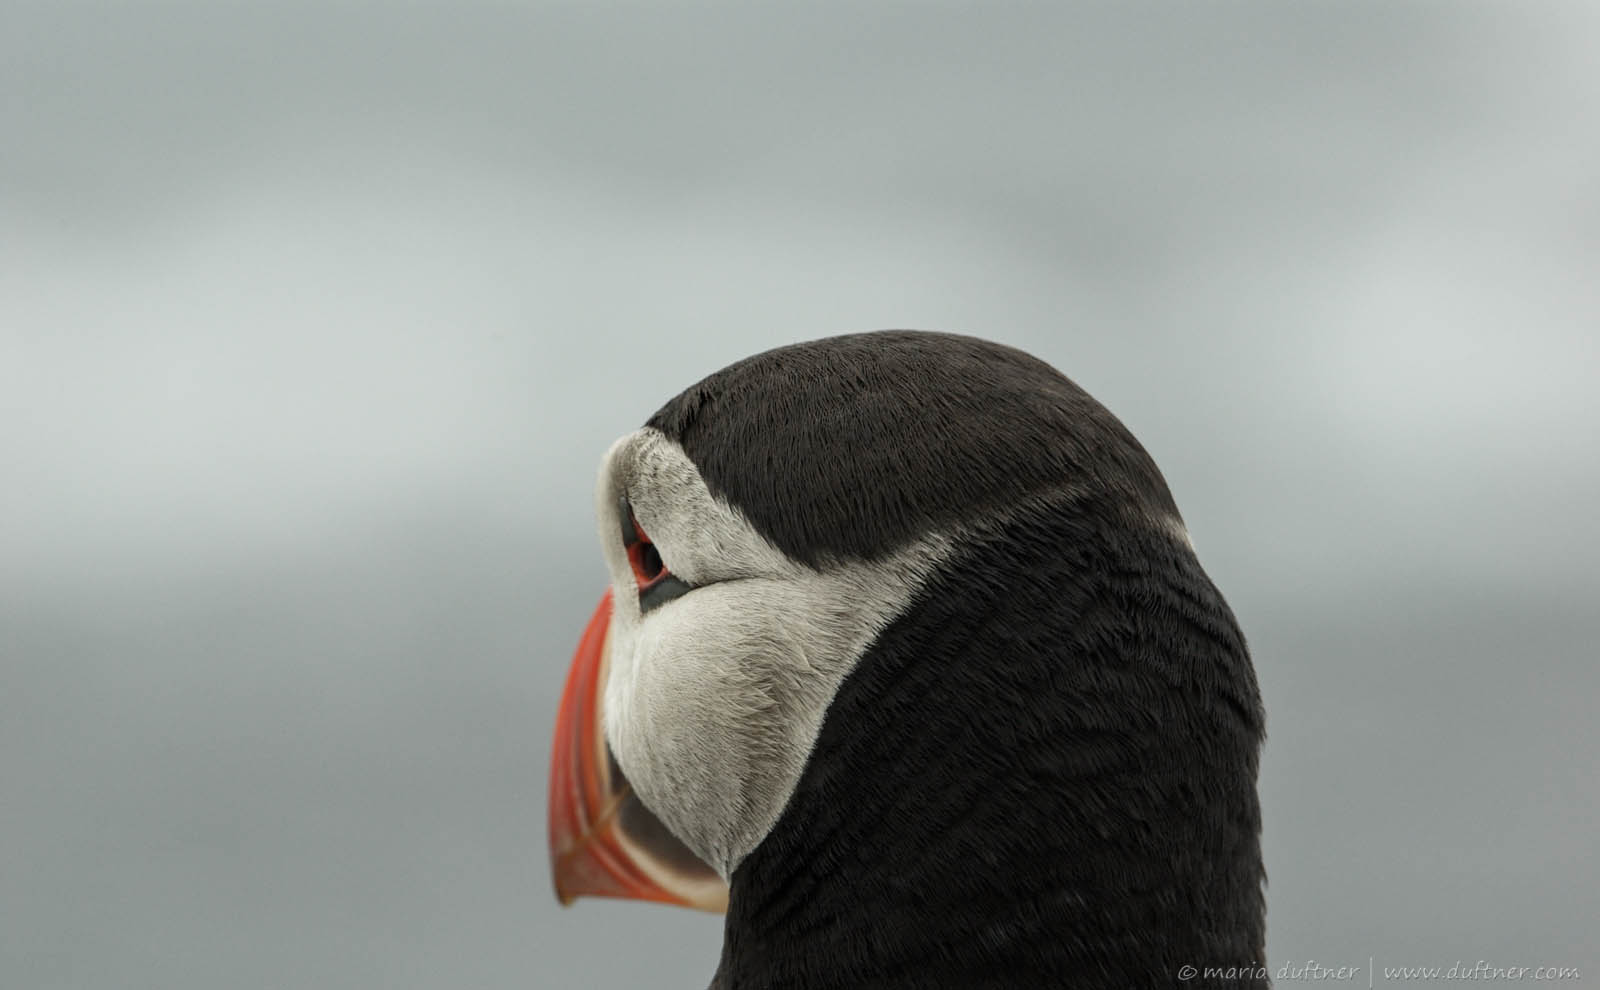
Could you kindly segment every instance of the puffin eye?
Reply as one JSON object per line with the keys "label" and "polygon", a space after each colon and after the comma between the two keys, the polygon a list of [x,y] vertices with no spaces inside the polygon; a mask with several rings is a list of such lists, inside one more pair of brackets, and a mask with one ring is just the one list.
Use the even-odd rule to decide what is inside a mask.
{"label": "puffin eye", "polygon": [[638,523],[625,494],[619,501],[619,516],[624,545],[637,588],[641,615],[687,593],[693,588],[668,571],[658,549]]}
{"label": "puffin eye", "polygon": [[628,549],[628,555],[637,581],[642,588],[660,578],[666,569],[656,546],[645,537],[642,537]]}

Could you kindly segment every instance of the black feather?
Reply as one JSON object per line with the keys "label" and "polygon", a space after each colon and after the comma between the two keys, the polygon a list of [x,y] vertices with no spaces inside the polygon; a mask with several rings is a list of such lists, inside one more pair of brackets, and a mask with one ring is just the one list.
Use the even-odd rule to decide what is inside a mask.
{"label": "black feather", "polygon": [[[1256,776],[1264,717],[1249,654],[1234,617],[1177,530],[1178,512],[1155,463],[1115,417],[1055,370],[1020,351],[972,338],[898,331],[838,337],[765,352],[714,374],[671,401],[648,422],[682,445],[709,485],[789,556],[817,567],[841,558],[879,559],[934,530],[960,531],[968,540],[864,656],[833,699],[805,772],[778,823],[734,873],[717,990],[808,988],[1263,986],[1264,902]],[[1205,966],[1243,968],[1240,978],[1205,978]],[[1203,973],[1181,981],[1184,965]]]}
{"label": "black feather", "polygon": [[[1264,716],[1246,647],[1231,613],[1186,546],[1154,531],[1130,530],[1103,498],[1085,497],[1025,515],[959,557],[885,633],[837,692],[805,773],[781,820],[734,874],[717,988],[1082,988],[1263,986],[1264,907],[1256,776]],[[1241,969],[1251,975],[1230,979],[1178,978],[1184,965]]]}
{"label": "black feather", "polygon": [[1019,350],[971,337],[908,331],[882,331],[834,337],[771,350],[740,361],[704,379],[667,403],[647,423],[680,443],[712,491],[740,509],[759,531],[792,558],[814,565],[831,558],[878,559],[933,529],[984,516],[1075,485],[1119,494],[1129,504],[1177,517],[1177,509],[1155,464],[1126,428],[1093,398],[1050,366]]}

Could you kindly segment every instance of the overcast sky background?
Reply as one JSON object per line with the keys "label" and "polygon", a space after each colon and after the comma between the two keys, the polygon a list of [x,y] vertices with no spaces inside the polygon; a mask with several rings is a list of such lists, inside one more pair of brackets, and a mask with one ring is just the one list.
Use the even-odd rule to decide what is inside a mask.
{"label": "overcast sky background", "polygon": [[1263,772],[1271,963],[1568,965],[1600,980],[1597,758],[1600,443],[1600,10],[1589,4],[1366,4],[619,6],[604,4],[23,4],[0,0],[0,983],[9,988],[702,987],[716,965],[721,919],[636,903],[555,904],[545,855],[545,781],[554,710],[571,649],[605,580],[590,521],[592,476],[604,447],[701,375],[766,347],[852,329],[956,329],[1019,345],[1058,366],[1123,417],[1164,468],[1204,561],[1249,634],[1270,717]]}

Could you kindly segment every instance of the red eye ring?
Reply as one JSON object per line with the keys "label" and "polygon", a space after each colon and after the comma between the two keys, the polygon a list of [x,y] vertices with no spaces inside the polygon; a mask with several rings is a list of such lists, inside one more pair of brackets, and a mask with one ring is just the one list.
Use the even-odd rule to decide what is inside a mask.
{"label": "red eye ring", "polygon": [[630,518],[633,530],[638,538],[627,546],[627,556],[638,587],[642,590],[655,584],[670,575],[657,548],[639,525],[636,519]]}
{"label": "red eye ring", "polygon": [[640,615],[645,614],[693,591],[693,587],[675,576],[667,569],[658,549],[640,527],[625,492],[618,501],[621,536],[630,568],[635,579]]}

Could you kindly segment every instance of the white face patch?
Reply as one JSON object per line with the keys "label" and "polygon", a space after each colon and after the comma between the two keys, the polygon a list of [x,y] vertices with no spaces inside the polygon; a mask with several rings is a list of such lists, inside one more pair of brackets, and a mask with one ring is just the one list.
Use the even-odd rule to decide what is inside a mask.
{"label": "white face patch", "polygon": [[[797,785],[835,692],[871,643],[904,610],[938,564],[950,554],[950,539],[930,536],[879,562],[829,565],[818,571],[792,560],[761,537],[735,509],[713,496],[679,445],[647,427],[620,439],[603,458],[596,493],[599,540],[612,577],[615,598],[603,719],[613,754],[642,801],[695,853],[727,879],[774,825]],[[694,589],[641,615],[633,572],[622,544],[619,500],[623,495],[669,571]]]}

